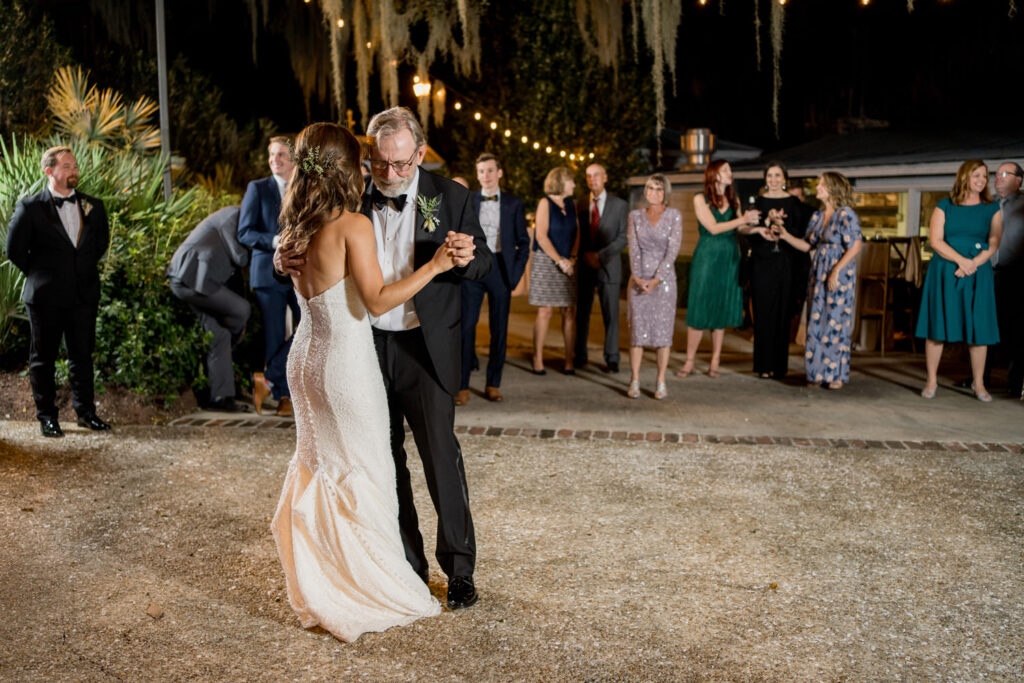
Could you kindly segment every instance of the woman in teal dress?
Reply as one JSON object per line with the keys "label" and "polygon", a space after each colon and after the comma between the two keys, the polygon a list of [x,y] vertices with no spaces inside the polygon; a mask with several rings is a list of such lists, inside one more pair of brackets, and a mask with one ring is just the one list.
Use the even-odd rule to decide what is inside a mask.
{"label": "woman in teal dress", "polygon": [[712,355],[708,375],[714,378],[719,376],[720,356],[724,338],[724,328],[738,326],[743,323],[743,296],[739,281],[740,252],[736,238],[736,230],[742,226],[758,224],[760,217],[759,211],[750,210],[738,218],[730,165],[724,161],[714,161],[709,164],[704,174],[704,194],[694,196],[694,209],[699,222],[699,237],[691,265],[687,309],[687,360],[676,376],[685,377],[693,372],[696,353],[705,329],[711,331]]}
{"label": "woman in teal dress", "polygon": [[993,272],[990,258],[998,248],[1002,231],[1002,220],[998,203],[993,203],[988,188],[988,172],[983,160],[968,160],[959,167],[950,198],[941,199],[930,218],[929,240],[934,252],[923,286],[921,308],[915,335],[926,339],[925,346],[927,380],[921,395],[927,399],[933,398],[937,387],[937,372],[945,342],[966,342],[969,347],[975,397],[984,402],[992,400],[984,385],[983,375],[988,346],[999,342]]}

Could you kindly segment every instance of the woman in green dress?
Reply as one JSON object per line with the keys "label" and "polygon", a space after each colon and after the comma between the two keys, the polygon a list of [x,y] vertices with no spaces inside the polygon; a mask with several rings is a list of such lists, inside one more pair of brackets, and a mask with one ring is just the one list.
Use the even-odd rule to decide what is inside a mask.
{"label": "woman in green dress", "polygon": [[922,292],[922,303],[915,335],[926,339],[925,346],[927,380],[921,395],[927,399],[934,398],[937,386],[937,372],[945,342],[966,342],[969,347],[975,397],[984,402],[991,402],[992,398],[985,388],[983,377],[988,346],[999,342],[993,272],[990,258],[998,248],[1002,232],[1002,219],[998,203],[993,203],[988,188],[988,172],[983,160],[967,160],[959,168],[950,197],[940,200],[930,219],[929,240],[935,254],[928,268]]}
{"label": "woman in green dress", "polygon": [[736,230],[742,226],[759,224],[761,212],[751,209],[737,218],[737,203],[732,184],[732,173],[728,162],[712,161],[707,167],[704,177],[704,193],[694,196],[694,209],[699,222],[699,237],[691,265],[687,309],[687,360],[676,376],[685,377],[693,372],[695,356],[705,330],[711,330],[712,354],[708,375],[714,378],[719,376],[720,355],[724,338],[724,328],[738,326],[743,323],[743,296],[739,281],[740,252],[736,238]]}

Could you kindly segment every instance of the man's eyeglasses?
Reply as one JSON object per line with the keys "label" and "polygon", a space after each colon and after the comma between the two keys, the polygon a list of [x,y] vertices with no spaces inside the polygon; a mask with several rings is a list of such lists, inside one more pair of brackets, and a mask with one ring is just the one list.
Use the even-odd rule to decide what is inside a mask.
{"label": "man's eyeglasses", "polygon": [[1000,171],[993,174],[1000,178],[1006,178],[1007,176],[1024,177],[1022,174],[1015,171]]}
{"label": "man's eyeglasses", "polygon": [[386,172],[389,166],[398,174],[406,172],[414,165],[418,150],[406,161],[396,161],[392,162],[381,159],[371,159],[370,164],[372,169],[379,172]]}

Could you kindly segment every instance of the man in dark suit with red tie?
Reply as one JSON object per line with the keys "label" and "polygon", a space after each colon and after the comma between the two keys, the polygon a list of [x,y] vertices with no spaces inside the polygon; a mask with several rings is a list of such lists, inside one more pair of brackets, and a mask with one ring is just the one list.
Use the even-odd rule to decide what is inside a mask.
{"label": "man in dark suit with red tie", "polygon": [[523,275],[529,255],[530,243],[522,200],[499,189],[503,171],[498,160],[493,154],[483,153],[476,160],[477,177],[482,189],[472,194],[472,200],[489,248],[494,256],[494,262],[488,276],[479,281],[462,280],[462,352],[460,389],[455,397],[455,405],[464,405],[470,398],[469,383],[475,351],[476,328],[485,293],[489,304],[490,352],[486,373],[485,398],[492,401],[502,401],[503,397],[499,389],[506,352],[511,293]]}
{"label": "man in dark suit with red tie", "polygon": [[95,414],[93,356],[100,287],[98,264],[109,246],[109,227],[103,204],[100,200],[75,191],[80,178],[77,162],[69,146],[48,148],[42,157],[42,169],[48,180],[47,189],[19,201],[9,225],[6,249],[8,258],[27,276],[22,298],[28,314],[31,334],[29,374],[42,435],[48,437],[63,437],[56,405],[55,365],[61,340],[65,340],[68,356],[73,403],[79,425],[97,431],[109,430],[110,426]]}
{"label": "man in dark suit with red tie", "polygon": [[580,234],[578,270],[578,296],[575,359],[576,367],[583,367],[588,361],[587,341],[595,288],[598,294],[605,328],[604,349],[605,371],[616,374],[619,370],[619,294],[622,277],[621,254],[627,243],[628,204],[623,200],[606,192],[607,173],[603,166],[594,163],[585,170],[590,193],[576,203],[576,211]]}

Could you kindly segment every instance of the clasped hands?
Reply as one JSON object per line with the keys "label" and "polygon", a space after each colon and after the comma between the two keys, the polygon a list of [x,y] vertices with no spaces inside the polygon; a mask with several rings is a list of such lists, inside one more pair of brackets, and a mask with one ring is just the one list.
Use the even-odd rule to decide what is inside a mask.
{"label": "clasped hands", "polygon": [[978,266],[973,259],[964,259],[958,261],[958,267],[954,274],[959,278],[970,276],[976,273]]}
{"label": "clasped hands", "polygon": [[642,294],[648,294],[654,291],[661,283],[660,279],[656,277],[648,279],[639,278],[635,276],[630,276],[634,284]]}
{"label": "clasped hands", "polygon": [[[471,235],[449,231],[446,236],[444,243],[437,248],[441,250],[445,250],[452,260],[455,267],[463,267],[469,264],[474,258],[475,245]],[[284,275],[301,275],[301,267],[306,263],[305,254],[292,249],[283,249],[279,246],[274,252],[273,264],[276,271]]]}

